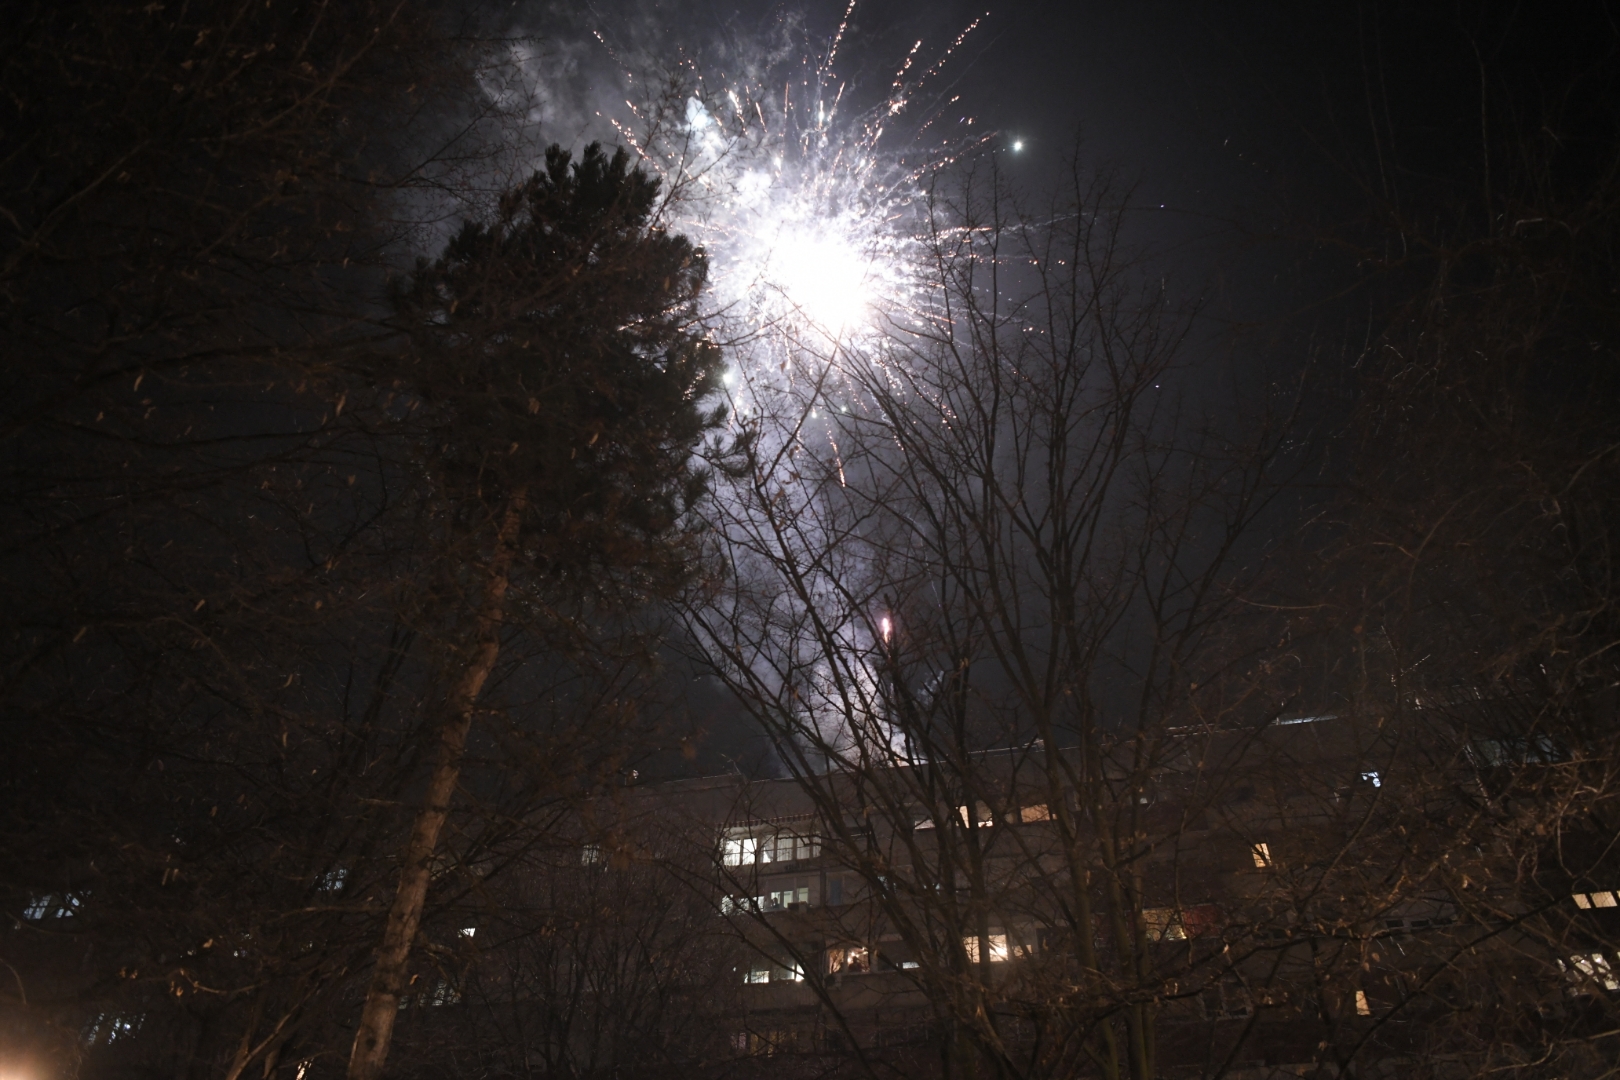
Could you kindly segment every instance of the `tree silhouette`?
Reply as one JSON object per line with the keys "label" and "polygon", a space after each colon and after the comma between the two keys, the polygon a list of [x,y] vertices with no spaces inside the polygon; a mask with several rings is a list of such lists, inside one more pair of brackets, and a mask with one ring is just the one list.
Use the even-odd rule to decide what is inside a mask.
{"label": "tree silhouette", "polygon": [[429,617],[445,620],[453,665],[439,732],[437,761],[401,860],[401,874],[351,1055],[349,1076],[371,1080],[382,1070],[441,831],[459,778],[466,742],[483,687],[500,655],[503,628],[517,583],[525,598],[555,611],[559,595],[607,611],[670,593],[695,565],[683,515],[706,481],[691,452],[725,414],[706,404],[718,386],[719,354],[694,324],[694,303],[707,277],[702,251],[657,226],[659,182],[630,167],[622,148],[609,157],[592,143],[577,164],[557,145],[548,149],[545,168],[502,198],[491,221],[467,223],[436,262],[422,262],[395,302],[411,344],[405,354],[376,361],[372,376],[401,391],[423,415],[417,449],[434,485],[442,587],[428,602]]}

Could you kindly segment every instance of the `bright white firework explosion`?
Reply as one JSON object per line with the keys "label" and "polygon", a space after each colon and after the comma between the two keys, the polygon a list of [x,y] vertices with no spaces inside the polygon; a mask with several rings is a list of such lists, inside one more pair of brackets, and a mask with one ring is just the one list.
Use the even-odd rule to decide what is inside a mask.
{"label": "bright white firework explosion", "polygon": [[[881,102],[860,109],[835,64],[856,3],[851,0],[836,31],[823,47],[761,47],[758,55],[733,58],[746,75],[731,79],[699,58],[685,58],[655,81],[626,69],[626,84],[654,87],[604,117],[664,180],[671,202],[671,227],[695,239],[709,254],[711,318],[734,360],[727,382],[736,407],[744,416],[770,410],[798,376],[812,370],[828,395],[836,392],[838,358],[844,350],[885,330],[923,319],[917,280],[925,178],[975,141],[935,131],[942,109],[957,100],[929,97],[930,82],[978,24],[970,24],[925,68],[918,64],[921,40],[901,59]],[[805,37],[792,20],[783,20],[779,33]],[[595,37],[611,56],[619,55],[600,29]]]}
{"label": "bright white firework explosion", "polygon": [[[972,137],[971,121],[948,110],[957,100],[930,85],[977,25],[977,20],[931,57],[920,40],[903,52],[876,95],[841,78],[837,64],[856,3],[851,0],[835,33],[816,43],[793,16],[778,14],[774,40],[749,47],[733,37],[712,55],[684,47],[661,57],[636,42],[637,31],[662,43],[666,27],[638,26],[635,20],[591,27],[601,57],[566,56],[548,61],[553,93],[570,65],[584,73],[604,56],[612,61],[625,97],[610,103],[596,90],[594,130],[607,125],[665,181],[669,226],[701,244],[711,260],[707,318],[731,359],[726,384],[737,423],[752,427],[765,475],[717,493],[719,525],[739,580],[773,573],[758,538],[769,530],[764,517],[797,505],[796,532],[812,548],[826,542],[814,521],[812,471],[794,465],[806,453],[832,465],[843,480],[838,431],[864,409],[849,367],[883,355],[883,336],[921,327],[937,318],[926,283],[928,177],[986,139]],[[793,656],[736,658],[760,671],[810,671],[810,680],[793,692],[825,744],[851,745],[863,727],[880,743],[893,741],[873,708],[848,715],[831,683],[831,661],[815,658],[815,644],[792,631],[763,636]],[[888,613],[862,606],[845,612],[843,631],[862,700],[879,698],[877,673],[866,659],[891,641],[896,628]],[[783,596],[759,617],[787,626],[804,614]],[[564,111],[547,125],[566,126]],[[548,73],[537,56],[531,69]]]}

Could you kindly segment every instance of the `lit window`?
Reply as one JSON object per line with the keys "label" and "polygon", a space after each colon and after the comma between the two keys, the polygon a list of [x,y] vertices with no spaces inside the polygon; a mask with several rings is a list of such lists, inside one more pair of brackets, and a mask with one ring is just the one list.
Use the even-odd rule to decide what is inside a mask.
{"label": "lit window", "polygon": [[1381,774],[1377,771],[1363,771],[1360,775],[1363,782],[1369,783],[1374,787],[1381,787]]}
{"label": "lit window", "polygon": [[1371,1016],[1371,1011],[1370,1002],[1364,990],[1357,990],[1355,994],[1355,1002],[1356,1014],[1363,1016]]}
{"label": "lit window", "polygon": [[602,862],[603,857],[601,844],[591,843],[582,846],[580,860],[582,865],[595,865]]}
{"label": "lit window", "polygon": [[1049,808],[1046,804],[1035,805],[1022,807],[1019,814],[1019,820],[1024,823],[1051,821],[1052,817]]}
{"label": "lit window", "polygon": [[789,910],[794,905],[810,905],[811,893],[808,878],[799,878],[783,883],[780,887],[758,896],[744,897],[722,896],[718,903],[719,913],[724,916],[740,913],[756,913]]}
{"label": "lit window", "polygon": [[24,918],[33,921],[49,918],[56,919],[71,917],[81,909],[83,901],[83,894],[70,893],[66,894],[48,894],[32,896],[23,912]]}
{"label": "lit window", "polygon": [[[1007,934],[1003,933],[992,933],[985,939],[988,943],[987,958],[990,963],[1005,962],[1009,957]],[[980,963],[980,940],[977,935],[965,937],[963,941],[969,963]]]}
{"label": "lit window", "polygon": [[1268,843],[1258,843],[1251,846],[1251,853],[1255,867],[1262,869],[1272,867],[1272,859]]}
{"label": "lit window", "polygon": [[1566,961],[1559,961],[1560,968],[1563,972],[1572,992],[1588,992],[1595,985],[1610,991],[1620,991],[1620,984],[1607,957],[1600,952],[1573,955]]}
{"label": "lit window", "polygon": [[85,1030],[84,1039],[91,1044],[102,1043],[113,1043],[138,1031],[142,1025],[144,1014],[129,1016],[103,1013],[97,1016]]}
{"label": "lit window", "polygon": [[783,862],[812,859],[820,856],[820,838],[815,836],[802,836],[784,832],[757,839],[759,861],[764,863]]}
{"label": "lit window", "polygon": [[1612,908],[1620,905],[1616,893],[1612,891],[1602,891],[1589,893],[1576,893],[1572,895],[1577,906],[1582,909],[1599,908]]}
{"label": "lit window", "polygon": [[467,938],[475,938],[477,927],[465,927],[460,930],[460,936]]}
{"label": "lit window", "polygon": [[[991,827],[994,823],[993,818],[987,806],[980,802],[977,807],[977,827]],[[969,807],[964,805],[957,808],[960,819],[965,827],[970,827],[974,823],[970,815]]]}
{"label": "lit window", "polygon": [[830,947],[827,951],[827,969],[829,974],[862,974],[871,971],[870,950],[864,946]]}
{"label": "lit window", "polygon": [[795,883],[787,887],[775,890],[766,894],[762,907],[769,911],[777,911],[789,908],[795,904],[809,905],[810,891],[807,885]]}
{"label": "lit window", "polygon": [[750,968],[744,973],[743,980],[745,984],[763,984],[773,982],[802,982],[804,977],[802,968],[797,964],[777,964],[760,960],[754,962]]}
{"label": "lit window", "polygon": [[318,889],[323,892],[337,892],[342,890],[347,880],[348,872],[346,868],[339,868],[331,871],[322,876],[317,883]]}
{"label": "lit window", "polygon": [[1177,911],[1171,908],[1147,908],[1142,911],[1143,928],[1146,939],[1151,942],[1186,940],[1188,936]]}
{"label": "lit window", "polygon": [[821,841],[819,836],[770,831],[761,834],[750,828],[739,828],[726,831],[721,838],[721,862],[727,866],[741,866],[759,863],[780,863],[819,858]]}
{"label": "lit window", "polygon": [[758,850],[758,840],[751,835],[735,834],[724,837],[722,843],[722,860],[724,865],[731,866],[751,865],[756,861]]}

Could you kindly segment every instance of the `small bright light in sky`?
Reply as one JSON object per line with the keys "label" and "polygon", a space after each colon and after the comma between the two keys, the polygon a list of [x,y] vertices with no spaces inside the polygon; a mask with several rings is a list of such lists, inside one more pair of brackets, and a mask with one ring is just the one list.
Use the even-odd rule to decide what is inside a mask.
{"label": "small bright light in sky", "polygon": [[1023,140],[1019,139],[1014,141],[1012,148],[1016,153],[1022,150],[1024,145]]}

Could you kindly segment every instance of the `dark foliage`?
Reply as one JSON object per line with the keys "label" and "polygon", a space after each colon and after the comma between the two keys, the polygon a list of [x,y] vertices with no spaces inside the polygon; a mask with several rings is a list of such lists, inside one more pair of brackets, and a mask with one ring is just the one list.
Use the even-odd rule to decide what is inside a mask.
{"label": "dark foliage", "polygon": [[411,342],[406,357],[376,369],[374,376],[418,395],[426,405],[430,462],[446,496],[468,509],[503,505],[516,489],[524,491],[526,551],[542,571],[574,577],[628,570],[665,579],[687,565],[686,552],[661,548],[705,483],[691,450],[724,416],[711,402],[718,385],[719,353],[694,324],[694,302],[706,281],[706,261],[687,239],[653,226],[659,187],[618,150],[610,157],[592,143],[577,164],[560,146],[548,149],[545,169],[503,197],[492,221],[468,221],[437,261],[422,264],[396,302]]}

